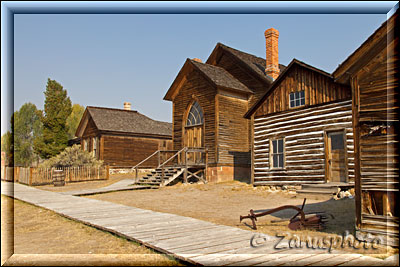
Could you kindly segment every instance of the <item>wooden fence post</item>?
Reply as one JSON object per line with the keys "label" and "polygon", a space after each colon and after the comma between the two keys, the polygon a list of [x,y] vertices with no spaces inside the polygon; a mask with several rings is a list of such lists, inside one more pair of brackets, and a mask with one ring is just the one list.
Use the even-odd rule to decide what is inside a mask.
{"label": "wooden fence post", "polygon": [[106,178],[108,181],[109,177],[109,170],[110,168],[108,164],[106,167]]}
{"label": "wooden fence post", "polygon": [[20,167],[14,167],[13,180],[14,182],[18,182],[19,181],[18,177],[19,179],[19,175]]}
{"label": "wooden fence post", "polygon": [[185,148],[185,164],[184,175],[183,179],[185,184],[187,183],[187,174],[188,170],[187,157],[187,151]]}
{"label": "wooden fence post", "polygon": [[207,176],[208,162],[208,149],[206,149],[205,162],[205,169],[204,173],[205,177],[204,177],[207,182]]}
{"label": "wooden fence post", "polygon": [[29,185],[31,186],[32,185],[33,175],[33,169],[34,168],[30,167],[29,172]]}

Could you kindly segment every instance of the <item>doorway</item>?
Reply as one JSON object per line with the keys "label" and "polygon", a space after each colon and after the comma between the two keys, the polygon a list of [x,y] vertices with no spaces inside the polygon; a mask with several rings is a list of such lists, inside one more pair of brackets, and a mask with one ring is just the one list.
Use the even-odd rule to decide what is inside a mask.
{"label": "doorway", "polygon": [[[196,100],[189,108],[187,114],[186,122],[184,127],[184,131],[183,146],[190,148],[204,148],[204,118],[203,111],[201,107]],[[192,163],[196,163],[197,161],[201,160],[201,152],[195,152],[193,153],[188,153],[188,162]]]}
{"label": "doorway", "polygon": [[327,182],[331,182],[335,183],[340,182],[348,182],[347,161],[347,156],[346,141],[345,130],[340,131],[336,131],[326,132],[325,139],[325,145],[326,167],[326,178]]}

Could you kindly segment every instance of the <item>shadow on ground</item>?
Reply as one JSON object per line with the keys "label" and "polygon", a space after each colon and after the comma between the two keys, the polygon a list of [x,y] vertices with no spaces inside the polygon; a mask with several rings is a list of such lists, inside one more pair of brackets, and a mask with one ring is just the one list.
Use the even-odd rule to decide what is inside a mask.
{"label": "shadow on ground", "polygon": [[[315,203],[307,204],[307,200],[304,209],[304,213],[317,212],[324,212],[328,214],[333,216],[333,218],[330,216],[329,220],[326,225],[325,229],[320,231],[322,232],[338,234],[342,234],[347,230],[350,234],[354,234],[355,228],[354,229],[355,221],[355,199],[341,199],[337,200],[331,199]],[[289,219],[295,215],[297,211],[293,209],[285,209],[271,214],[272,216],[277,217],[281,219]],[[255,210],[255,212],[264,212],[272,209],[264,209],[262,210]],[[302,200],[299,199],[299,205],[295,205],[300,209],[302,205]]]}

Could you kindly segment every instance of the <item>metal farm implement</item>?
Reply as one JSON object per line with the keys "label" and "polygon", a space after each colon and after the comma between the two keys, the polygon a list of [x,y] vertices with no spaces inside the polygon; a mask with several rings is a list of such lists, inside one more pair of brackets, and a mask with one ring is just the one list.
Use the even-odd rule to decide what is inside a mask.
{"label": "metal farm implement", "polygon": [[[251,219],[253,228],[255,230],[257,229],[256,222],[258,217],[266,216],[266,215],[270,214],[286,209],[293,209],[297,211],[296,215],[295,215],[288,221],[290,222],[288,226],[291,230],[305,229],[309,229],[322,230],[325,226],[325,224],[328,220],[328,215],[324,212],[314,212],[306,213],[303,211],[306,201],[305,197],[301,208],[291,205],[286,205],[272,209],[268,211],[255,213],[252,208],[247,216],[240,216],[240,223],[244,219]],[[332,218],[333,218],[333,215],[329,214]],[[282,221],[287,221],[285,220],[279,220]]]}

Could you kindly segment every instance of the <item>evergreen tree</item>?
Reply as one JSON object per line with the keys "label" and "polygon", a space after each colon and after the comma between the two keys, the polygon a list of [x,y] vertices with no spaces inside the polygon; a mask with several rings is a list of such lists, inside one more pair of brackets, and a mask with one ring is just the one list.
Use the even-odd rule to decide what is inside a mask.
{"label": "evergreen tree", "polygon": [[34,139],[41,135],[42,125],[40,118],[41,118],[41,111],[37,109],[35,105],[31,103],[25,103],[18,111],[14,112],[14,162],[16,166],[30,166],[33,162],[38,160],[38,155],[34,153],[32,145]]}
{"label": "evergreen tree", "polygon": [[64,150],[68,142],[68,128],[66,124],[67,119],[72,110],[70,98],[67,96],[67,92],[61,84],[54,80],[48,79],[45,94],[44,114],[41,120],[43,124],[43,134],[34,140],[34,149],[42,158],[47,159],[52,157]]}

